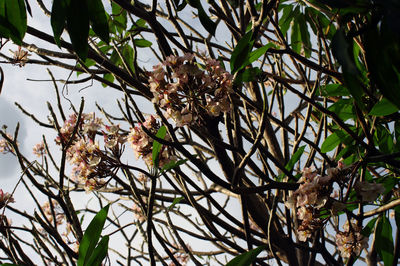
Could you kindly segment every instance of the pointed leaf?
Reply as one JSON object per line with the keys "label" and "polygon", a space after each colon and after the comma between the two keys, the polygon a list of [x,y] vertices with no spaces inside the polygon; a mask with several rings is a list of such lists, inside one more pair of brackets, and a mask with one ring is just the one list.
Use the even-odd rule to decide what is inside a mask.
{"label": "pointed leaf", "polygon": [[260,69],[257,67],[253,67],[255,68],[248,68],[243,70],[243,69],[238,72],[236,77],[234,81],[234,84],[238,85],[239,84],[242,82],[250,82],[255,80],[258,75],[262,73]]}
{"label": "pointed leaf", "polygon": [[163,173],[168,171],[174,168],[183,164],[187,161],[188,161],[187,159],[183,159],[178,161],[177,162],[173,161],[166,164],[162,167],[161,172],[160,174],[164,174]]}
{"label": "pointed leaf", "polygon": [[27,20],[26,13],[25,4],[23,0],[5,0],[4,5],[5,11],[4,15],[5,19],[8,23],[4,26],[13,26],[9,30],[9,36],[16,44],[20,45],[22,44],[22,40],[26,32],[27,26]]}
{"label": "pointed leaf", "polygon": [[301,48],[301,34],[299,25],[297,21],[296,20],[291,29],[291,46],[294,52],[300,54]]}
{"label": "pointed leaf", "polygon": [[253,33],[254,32],[250,31],[243,36],[236,46],[233,52],[232,53],[230,61],[231,73],[233,74],[235,73],[249,64],[249,55],[253,47],[254,42],[253,37]]}
{"label": "pointed leaf", "polygon": [[86,230],[83,236],[79,246],[79,257],[77,262],[78,266],[82,266],[86,264],[94,250],[97,244],[104,226],[107,216],[109,205],[107,205],[98,212],[92,220]]}
{"label": "pointed leaf", "polygon": [[276,46],[272,43],[268,43],[268,44],[255,50],[250,53],[249,59],[249,63],[252,63],[257,60],[263,55],[266,53],[269,48],[275,47]]}
{"label": "pointed leaf", "polygon": [[[161,150],[162,146],[162,144],[155,140],[154,139],[152,153],[153,166],[157,169],[158,169],[159,163],[159,154]],[[161,138],[159,139],[164,139],[164,138],[166,134],[166,128],[165,126],[161,126],[156,135],[156,137]]]}
{"label": "pointed leaf", "polygon": [[266,246],[260,246],[260,247],[253,249],[240,255],[239,255],[227,263],[226,266],[249,266],[255,261],[257,257],[262,251],[266,249]]}
{"label": "pointed leaf", "polygon": [[86,60],[87,55],[88,51],[88,47],[89,25],[88,8],[85,1],[75,0],[71,0],[70,6],[67,11],[67,28],[72,44],[73,48],[76,53],[83,61]]}
{"label": "pointed leaf", "polygon": [[337,31],[332,40],[331,46],[333,53],[335,57],[342,66],[343,70],[343,75],[347,88],[355,100],[356,104],[360,106],[360,108],[364,109],[364,105],[362,104],[362,100],[363,90],[360,83],[359,76],[359,72],[354,62],[354,58],[352,50],[353,47],[352,40],[348,40],[343,30],[342,29]]}
{"label": "pointed leaf", "polygon": [[392,265],[394,255],[394,251],[392,231],[391,223],[390,223],[389,219],[384,216],[382,216],[379,220],[376,228],[375,235],[375,245],[377,252],[381,258],[384,262],[385,265]]}
{"label": "pointed leaf", "polygon": [[292,171],[294,167],[294,165],[298,162],[302,155],[306,146],[305,145],[298,148],[298,149],[293,155],[289,161],[286,165],[285,167],[288,171]]}
{"label": "pointed leaf", "polygon": [[361,232],[364,236],[369,237],[373,231],[377,220],[377,217],[376,217],[372,219],[368,222],[368,223],[362,230]]}
{"label": "pointed leaf", "polygon": [[326,153],[332,150],[338,146],[341,142],[341,140],[339,136],[335,133],[332,134],[326,138],[321,147],[321,151],[322,153]]}
{"label": "pointed leaf", "polygon": [[216,27],[217,27],[215,22],[210,19],[210,18],[205,11],[200,1],[201,0],[186,0],[189,5],[197,9],[199,18],[200,21],[203,26],[210,34],[215,35]]}
{"label": "pointed leaf", "polygon": [[65,22],[67,14],[68,7],[69,5],[69,1],[65,0],[55,0],[53,2],[51,14],[51,24],[53,32],[55,42],[60,48],[60,38],[62,34],[65,27]]}
{"label": "pointed leaf", "polygon": [[109,29],[107,17],[101,0],[86,0],[87,2],[89,19],[92,26],[93,31],[100,37],[100,39],[107,43],[109,43]]}
{"label": "pointed leaf", "polygon": [[380,116],[384,116],[392,114],[398,111],[400,109],[386,98],[383,98],[382,100],[375,104],[369,113],[371,115]]}
{"label": "pointed leaf", "polygon": [[109,237],[108,235],[103,237],[102,238],[97,246],[93,252],[91,256],[86,265],[89,266],[96,266],[101,265],[102,262],[107,255],[108,249]]}
{"label": "pointed leaf", "polygon": [[172,210],[174,206],[180,202],[180,201],[184,199],[184,197],[179,197],[174,199],[172,204],[168,207],[168,210]]}
{"label": "pointed leaf", "polygon": [[149,41],[144,39],[136,39],[135,38],[134,43],[137,47],[151,47],[152,43],[152,42]]}

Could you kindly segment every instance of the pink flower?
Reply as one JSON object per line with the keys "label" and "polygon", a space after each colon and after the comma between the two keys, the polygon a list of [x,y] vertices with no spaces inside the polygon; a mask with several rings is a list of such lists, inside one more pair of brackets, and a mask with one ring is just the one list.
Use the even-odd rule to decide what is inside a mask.
{"label": "pink flower", "polygon": [[41,157],[46,154],[45,146],[44,145],[43,141],[37,144],[33,147],[33,155],[34,153],[37,157]]}
{"label": "pink flower", "polygon": [[[13,152],[14,150],[10,143],[7,143],[9,142],[5,139],[3,138],[1,139],[0,140],[0,153],[6,154],[10,152]],[[13,136],[11,134],[7,133],[7,137],[11,140],[13,140]]]}
{"label": "pink flower", "polygon": [[149,79],[150,89],[153,94],[153,103],[157,104],[162,108],[167,110],[167,115],[172,118],[178,127],[192,124],[202,115],[215,116],[219,116],[221,112],[230,112],[230,103],[228,95],[231,91],[233,77],[226,71],[221,66],[217,60],[208,58],[204,59],[205,67],[195,62],[195,54],[186,54],[182,56],[169,55],[163,63],[154,67],[154,71],[149,74]]}
{"label": "pink flower", "polygon": [[4,207],[6,204],[15,202],[11,194],[7,193],[9,192],[4,193],[2,189],[0,189],[0,209]]}

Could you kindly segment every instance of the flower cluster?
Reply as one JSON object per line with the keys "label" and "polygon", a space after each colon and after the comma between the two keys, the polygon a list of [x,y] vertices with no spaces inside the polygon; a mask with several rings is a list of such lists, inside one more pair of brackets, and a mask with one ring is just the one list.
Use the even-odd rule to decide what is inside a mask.
{"label": "flower cluster", "polygon": [[[107,154],[109,150],[114,157],[119,157],[122,152],[122,146],[127,139],[119,133],[119,125],[108,126],[103,124],[101,118],[96,117],[94,113],[82,114],[78,125],[78,116],[75,114],[71,115],[60,130],[60,134],[55,140],[58,145],[65,145],[70,142],[66,155],[67,159],[72,166],[72,179],[83,184],[86,190],[90,191],[104,186],[105,182],[102,178],[112,175],[113,161]],[[104,135],[105,151],[100,149],[99,143],[95,138],[100,131]],[[74,130],[76,130],[76,134],[73,135]]]}
{"label": "flower cluster", "polygon": [[26,66],[25,65],[27,61],[28,63],[28,56],[30,56],[30,53],[29,55],[28,51],[22,49],[20,45],[16,51],[10,51],[13,55],[11,62],[13,65],[17,65],[20,67]]}
{"label": "flower cluster", "polygon": [[37,157],[41,157],[45,155],[46,153],[46,151],[43,141],[41,142],[36,144],[33,148],[33,154],[37,156]]}
{"label": "flower cluster", "polygon": [[341,231],[336,234],[336,244],[343,258],[349,258],[353,254],[358,257],[362,250],[368,248],[368,238],[361,234],[361,230],[362,228],[355,223],[346,221],[346,222],[343,226],[344,231],[342,233]]}
{"label": "flower cluster", "polygon": [[149,72],[149,76],[150,89],[154,96],[153,101],[166,111],[166,117],[173,119],[178,127],[191,124],[204,114],[212,116],[219,116],[221,112],[228,112],[230,108],[229,94],[232,87],[232,76],[226,71],[221,66],[217,60],[208,58],[203,61],[204,65],[197,63],[194,54],[186,54],[183,56],[168,56],[166,60],[162,63],[153,67],[153,72]]}
{"label": "flower cluster", "polygon": [[[181,265],[187,265],[190,259],[190,256],[186,253],[184,253],[184,249],[182,247],[178,247],[176,251],[172,250],[170,251],[174,253],[175,260],[176,259],[180,264]],[[190,252],[192,250],[190,246],[191,245],[186,244],[186,246]],[[175,266],[175,264],[176,263],[172,262],[168,265],[171,266]]]}
{"label": "flower cluster", "polygon": [[[6,139],[2,138],[1,140],[0,138],[0,153],[5,154],[10,153],[8,152],[13,152],[14,149],[13,149],[11,145]],[[8,138],[12,140],[13,138],[14,137],[10,134],[8,133],[6,134]]]}
{"label": "flower cluster", "polygon": [[288,200],[287,205],[291,207],[293,206],[298,207],[309,205],[313,205],[314,207],[318,209],[324,206],[326,202],[328,197],[326,192],[329,188],[331,177],[330,175],[324,177],[317,175],[317,173],[309,168],[304,168],[302,177],[297,181],[301,184],[297,190],[290,196]]}
{"label": "flower cluster", "polygon": [[[144,131],[142,127],[147,128],[145,129],[153,135],[155,135],[160,127],[156,120],[154,116],[149,116],[143,124],[139,123],[135,127],[131,129],[130,133],[128,136],[128,141],[131,145],[135,153],[136,159],[142,157],[145,162],[148,166],[153,166],[152,156],[152,152],[153,144],[154,140]],[[161,167],[169,162],[175,158],[171,155],[171,150],[167,147],[163,146],[159,156],[159,165]],[[166,136],[165,140],[168,140],[168,136]]]}
{"label": "flower cluster", "polygon": [[323,226],[323,222],[319,217],[319,211],[327,202],[332,189],[332,183],[337,177],[344,165],[340,164],[337,168],[328,169],[328,176],[320,176],[310,168],[304,168],[302,177],[297,182],[301,183],[298,189],[290,196],[285,204],[289,208],[297,209],[297,216],[301,221],[297,231],[297,235],[300,241],[307,241],[307,239],[311,237],[314,232]]}
{"label": "flower cluster", "polygon": [[[78,118],[77,114],[70,115],[69,119],[65,121],[63,126],[60,130],[60,135],[56,139],[56,143],[60,145],[62,143],[66,144],[69,141],[76,126],[78,127],[78,132],[84,135],[88,135],[89,139],[94,139],[96,132],[102,127],[103,123],[101,118],[96,117],[94,113],[90,113],[88,114],[82,114],[79,125],[77,126]],[[75,134],[73,141],[79,139],[79,134]]]}
{"label": "flower cluster", "polygon": [[0,189],[0,209],[4,207],[7,203],[11,203],[15,202],[11,194],[7,193],[9,192],[4,193],[2,189]]}
{"label": "flower cluster", "polygon": [[137,220],[141,223],[145,221],[146,220],[145,216],[144,216],[141,208],[135,203],[133,203],[132,210],[133,213],[136,220]]}
{"label": "flower cluster", "polygon": [[[62,210],[57,201],[53,199],[51,202],[47,201],[41,206],[42,211],[43,211],[45,216],[49,222],[49,223],[53,223],[53,222],[55,218],[55,222],[57,225],[61,225],[64,221],[65,219],[65,215]],[[54,213],[54,217],[53,215]]]}

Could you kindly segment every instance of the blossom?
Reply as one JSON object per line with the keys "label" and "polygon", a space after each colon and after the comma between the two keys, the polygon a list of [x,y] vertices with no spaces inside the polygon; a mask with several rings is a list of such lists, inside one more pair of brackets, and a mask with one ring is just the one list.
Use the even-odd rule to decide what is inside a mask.
{"label": "blossom", "polygon": [[132,210],[133,214],[134,212],[134,216],[141,224],[146,219],[144,215],[143,214],[142,209],[135,203],[133,203]]}
{"label": "blossom", "polygon": [[4,207],[7,203],[11,203],[15,202],[11,194],[7,193],[9,192],[4,193],[2,189],[0,189],[0,209]]}
{"label": "blossom", "polygon": [[362,201],[367,202],[373,201],[381,194],[385,191],[385,189],[383,185],[378,183],[370,183],[366,181],[361,181],[363,182],[357,182],[354,187],[354,188],[359,196],[361,197]]}
{"label": "blossom", "polygon": [[186,54],[182,56],[168,56],[164,62],[153,67],[153,71],[148,73],[150,90],[153,94],[153,103],[157,104],[166,111],[167,118],[172,118],[178,127],[189,125],[197,121],[198,117],[203,115],[214,116],[218,116],[223,112],[230,112],[230,107],[229,94],[232,90],[232,75],[223,69],[218,61],[214,59],[207,58],[203,60],[205,65],[201,66],[196,62],[196,58],[194,54]]}
{"label": "blossom", "polygon": [[[65,219],[65,215],[62,210],[57,201],[53,199],[52,198],[51,205],[49,201],[46,201],[41,207],[43,212],[49,223],[53,223],[55,217],[55,221],[57,225],[61,225]],[[53,215],[54,213],[54,217]]]}
{"label": "blossom", "polygon": [[[189,254],[185,253],[184,254],[184,249],[180,246],[175,249],[177,250],[171,250],[174,254],[175,259],[181,264],[179,265],[187,265],[188,261],[189,263],[190,258]],[[193,249],[189,246],[191,245],[186,244],[187,249],[190,251]],[[175,266],[175,264],[176,263],[172,262],[168,265],[171,266]]]}
{"label": "blossom", "polygon": [[[0,153],[6,154],[10,152],[13,152],[13,147],[11,145],[6,139],[2,138],[1,140],[0,138]],[[8,138],[12,140],[13,138],[14,137],[10,134],[8,133],[6,134]]]}
{"label": "blossom", "polygon": [[297,236],[299,240],[305,242],[309,238],[313,235],[312,234],[322,226],[322,222],[319,218],[315,217],[314,216],[314,209],[311,207],[305,207],[303,206],[298,209],[297,215],[301,222],[297,230]]}
{"label": "blossom", "polygon": [[44,145],[43,141],[41,142],[36,144],[33,148],[33,154],[37,156],[37,157],[41,157],[46,154],[45,146]]}
{"label": "blossom", "polygon": [[[160,127],[156,120],[154,116],[149,116],[143,124],[139,124],[133,128],[131,130],[127,138],[127,140],[130,144],[135,153],[136,159],[141,157],[149,167],[153,165],[152,151],[154,141],[142,128],[142,126],[146,128],[151,134],[155,135]],[[173,160],[170,149],[164,146],[163,145],[161,151],[159,154],[159,165],[161,167],[172,160]],[[164,138],[168,139],[168,135]]]}
{"label": "blossom", "polygon": [[358,257],[362,250],[368,248],[368,237],[361,234],[361,227],[357,225],[353,222],[346,221],[346,222],[343,226],[344,232],[339,231],[336,235],[336,244],[339,250],[342,257],[345,258],[349,258],[353,254]]}
{"label": "blossom", "polygon": [[28,51],[22,49],[20,45],[16,51],[9,51],[13,54],[13,58],[11,62],[13,65],[17,65],[20,67],[26,66],[25,65],[28,60],[28,56],[30,56],[30,53],[29,55]]}

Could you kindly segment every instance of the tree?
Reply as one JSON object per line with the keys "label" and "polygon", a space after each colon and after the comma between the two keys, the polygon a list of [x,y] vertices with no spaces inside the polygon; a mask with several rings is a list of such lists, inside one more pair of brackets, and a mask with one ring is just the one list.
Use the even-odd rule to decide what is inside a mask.
{"label": "tree", "polygon": [[[52,75],[58,104],[56,109],[49,104],[49,121],[45,122],[21,108],[24,113],[31,116],[38,125],[56,130],[55,146],[47,136],[33,149],[40,159],[32,161],[18,149],[18,127],[13,134],[2,130],[1,152],[14,154],[23,172],[21,182],[36,204],[37,210],[27,211],[13,208],[14,195],[1,191],[0,204],[4,211],[0,226],[2,262],[33,265],[38,263],[29,254],[36,253],[45,264],[98,265],[107,254],[120,264],[133,265],[141,263],[186,264],[188,260],[197,265],[220,264],[243,265],[273,263],[295,265],[350,265],[359,260],[373,265],[381,261],[386,265],[396,265],[399,259],[400,241],[399,154],[400,150],[399,95],[399,4],[395,1],[362,0],[346,1],[315,0],[303,1],[178,1],[153,1],[150,5],[139,1],[113,0],[110,5],[98,0],[58,0],[49,6],[37,1],[44,13],[51,16],[52,34],[27,25],[27,14],[31,9],[28,1],[4,1],[0,2],[0,34],[20,46],[12,58],[0,54],[11,63],[21,66],[28,64],[54,65],[78,73],[77,78],[68,80],[66,84],[83,84],[88,81],[102,84],[104,90],[115,89],[120,93],[119,116],[99,106],[97,114],[84,110],[84,103],[69,103],[73,114],[67,114],[55,79]],[[87,217],[98,212],[89,206],[79,210],[73,200],[87,190],[102,209],[87,227]],[[153,52],[154,67],[149,72],[138,58],[143,53]],[[39,47],[23,42],[25,33],[47,43],[49,47]],[[24,227],[14,226],[6,218],[11,212],[25,220]],[[107,243],[113,239],[125,245],[126,251],[115,250]],[[145,162],[141,165],[131,159],[132,149],[137,157]],[[49,201],[41,202],[38,195],[44,195]]]}

